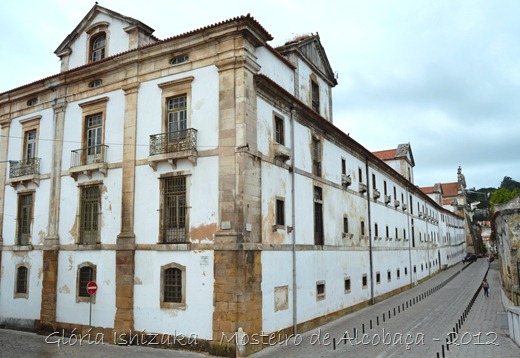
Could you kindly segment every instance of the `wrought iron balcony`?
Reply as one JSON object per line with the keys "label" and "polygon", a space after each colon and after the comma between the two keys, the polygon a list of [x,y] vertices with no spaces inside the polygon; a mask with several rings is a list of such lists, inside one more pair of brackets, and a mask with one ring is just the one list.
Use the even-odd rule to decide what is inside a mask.
{"label": "wrought iron balcony", "polygon": [[152,135],[150,135],[149,157],[148,160],[150,166],[155,170],[159,162],[168,161],[174,168],[176,165],[176,161],[179,159],[187,159],[195,164],[197,155],[197,130],[190,127],[189,129]]}
{"label": "wrought iron balcony", "polygon": [[108,151],[108,145],[98,145],[74,150],[71,151],[71,162],[69,171],[71,176],[77,180],[77,175],[81,173],[85,174],[90,178],[94,171],[100,171],[105,177],[107,173],[108,168],[106,160]]}
{"label": "wrought iron balcony", "polygon": [[33,175],[40,175],[40,164],[41,158],[31,158],[26,160],[16,161],[10,161],[9,179],[16,178],[24,176]]}
{"label": "wrought iron balcony", "polygon": [[108,145],[98,145],[75,150],[71,150],[71,168],[87,165],[100,163],[104,163],[108,149]]}
{"label": "wrought iron balcony", "polygon": [[171,153],[195,149],[197,144],[197,130],[192,128],[174,132],[172,132],[150,135],[150,145],[149,152],[150,156],[161,154]]}
{"label": "wrought iron balcony", "polygon": [[40,166],[41,158],[31,158],[26,160],[14,161],[9,161],[10,166],[9,173],[9,178],[8,183],[15,188],[19,184],[26,186],[31,182],[38,186],[39,186],[40,172]]}

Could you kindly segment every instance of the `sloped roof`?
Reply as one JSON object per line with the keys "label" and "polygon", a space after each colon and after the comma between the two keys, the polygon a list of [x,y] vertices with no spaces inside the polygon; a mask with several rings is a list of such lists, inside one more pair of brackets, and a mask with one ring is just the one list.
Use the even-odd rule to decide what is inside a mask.
{"label": "sloped roof", "polygon": [[325,78],[329,81],[332,86],[337,85],[337,79],[330,65],[330,63],[320,40],[319,34],[307,35],[299,36],[292,40],[287,42],[282,46],[277,47],[276,51],[285,56],[291,52],[298,52],[302,58],[304,58],[310,65],[315,67],[316,70],[322,73]]}
{"label": "sloped roof", "polygon": [[54,53],[58,56],[70,46],[83,31],[85,29],[89,26],[98,13],[103,13],[113,18],[116,18],[120,20],[129,24],[129,26],[135,26],[140,28],[146,33],[158,42],[160,40],[152,36],[154,29],[136,19],[126,16],[111,10],[95,4],[87,14],[80,22],[73,31],[69,34],[57,48]]}
{"label": "sloped roof", "polygon": [[434,192],[434,187],[432,186],[430,187],[423,187],[419,188],[423,193],[428,194],[433,194]]}
{"label": "sloped roof", "polygon": [[396,155],[396,149],[390,149],[388,150],[384,150],[373,152],[371,153],[373,154],[377,157],[382,160],[391,160],[395,159]]}
{"label": "sloped roof", "polygon": [[450,183],[441,183],[442,189],[445,197],[453,197],[458,196],[458,184],[457,182],[454,182]]}

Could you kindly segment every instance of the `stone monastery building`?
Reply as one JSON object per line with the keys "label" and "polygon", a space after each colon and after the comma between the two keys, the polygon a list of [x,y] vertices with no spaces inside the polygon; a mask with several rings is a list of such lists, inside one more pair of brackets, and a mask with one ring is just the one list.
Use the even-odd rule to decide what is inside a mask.
{"label": "stone monastery building", "polygon": [[240,328],[248,334],[264,332],[301,332],[402,291],[448,266],[458,263],[465,253],[464,217],[450,211],[413,184],[414,160],[410,144],[400,145],[389,159],[388,153],[372,153],[333,125],[332,88],[338,84],[318,35],[302,36],[275,49],[268,44],[274,38],[250,15],[238,17],[163,40],[153,37],[153,28],[96,4],[54,52],[62,60],[60,73],[0,94],[0,325],[45,331],[89,329],[90,298],[85,285],[94,280],[99,288],[92,301],[91,323],[95,331],[197,335],[199,345],[212,353],[233,352],[233,343],[219,344],[223,333],[230,337]]}

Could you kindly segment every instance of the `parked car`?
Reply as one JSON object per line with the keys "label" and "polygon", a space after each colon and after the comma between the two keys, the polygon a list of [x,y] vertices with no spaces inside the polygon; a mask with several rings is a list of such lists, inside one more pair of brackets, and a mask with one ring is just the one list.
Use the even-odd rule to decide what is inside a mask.
{"label": "parked car", "polygon": [[462,261],[463,263],[468,262],[476,262],[477,260],[477,256],[474,254],[468,254],[467,256],[466,254],[466,258],[465,256]]}

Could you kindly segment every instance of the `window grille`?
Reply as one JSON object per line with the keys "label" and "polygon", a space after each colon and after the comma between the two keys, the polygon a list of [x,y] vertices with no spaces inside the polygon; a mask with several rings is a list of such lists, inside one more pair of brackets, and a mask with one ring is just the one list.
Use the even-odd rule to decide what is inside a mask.
{"label": "window grille", "polygon": [[81,297],[88,297],[90,296],[87,291],[87,285],[90,281],[94,281],[94,270],[92,267],[86,266],[85,267],[81,267],[79,273],[79,280],[78,284],[79,284],[78,296]]}
{"label": "window grille", "polygon": [[79,236],[81,244],[94,244],[98,241],[99,227],[99,214],[100,192],[100,187],[96,185],[94,186],[89,186],[81,188],[80,217],[80,228]]}
{"label": "window grille", "polygon": [[167,268],[164,273],[164,302],[175,303],[182,303],[182,271],[177,268]]}
{"label": "window grille", "polygon": [[27,292],[27,279],[28,269],[24,266],[19,266],[17,270],[17,272],[16,293],[26,294]]}
{"label": "window grille", "polygon": [[163,215],[162,219],[163,233],[163,243],[181,243],[186,242],[186,214],[187,210],[186,195],[186,176],[175,176],[173,177],[168,177],[163,179],[163,188],[164,192],[163,201]]}

